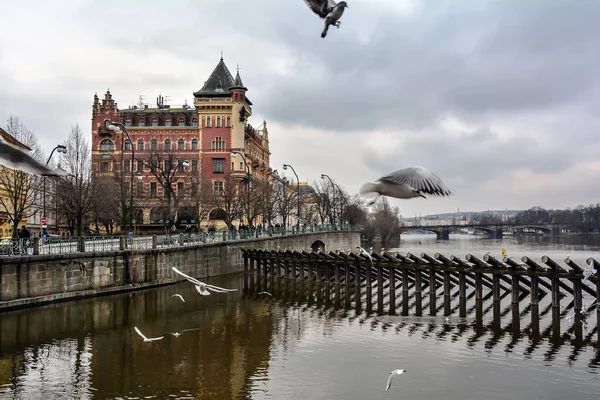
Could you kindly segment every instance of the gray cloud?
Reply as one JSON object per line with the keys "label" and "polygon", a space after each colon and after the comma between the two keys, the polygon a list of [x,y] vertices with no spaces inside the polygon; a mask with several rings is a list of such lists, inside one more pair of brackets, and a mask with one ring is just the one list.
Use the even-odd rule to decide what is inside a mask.
{"label": "gray cloud", "polygon": [[[319,38],[323,23],[310,12],[302,0],[284,1],[271,0],[200,2],[183,0],[166,3],[121,2],[116,0],[83,0],[73,7],[63,0],[63,7],[34,2],[6,7],[8,29],[16,36],[0,38],[0,124],[10,115],[18,115],[36,132],[47,149],[65,137],[75,122],[89,130],[92,96],[109,88],[121,107],[133,104],[141,93],[151,102],[159,93],[171,95],[175,104],[190,100],[216,65],[221,49],[230,70],[238,63],[254,107],[253,123],[264,117],[270,122],[274,168],[285,162],[295,165],[302,177],[312,181],[325,171],[350,190],[357,190],[361,180],[411,165],[425,165],[458,191],[454,200],[401,203],[408,214],[424,210],[448,211],[448,207],[488,207],[493,203],[526,207],[546,201],[563,206],[598,200],[600,192],[583,180],[596,178],[597,170],[580,167],[598,155],[600,120],[595,116],[600,108],[600,50],[598,46],[600,1],[544,1],[488,0],[473,2],[442,0],[417,1],[413,10],[403,11],[399,0],[353,1],[344,15],[340,29],[332,29],[326,40]],[[548,182],[537,195],[527,192],[527,170],[542,179],[547,173],[559,175],[569,182]],[[461,132],[445,127],[443,121],[451,116],[471,127]],[[379,148],[368,147],[381,131],[401,144],[378,143]],[[30,79],[25,83],[21,71],[30,71]],[[570,186],[570,191],[561,190],[559,185]]]}

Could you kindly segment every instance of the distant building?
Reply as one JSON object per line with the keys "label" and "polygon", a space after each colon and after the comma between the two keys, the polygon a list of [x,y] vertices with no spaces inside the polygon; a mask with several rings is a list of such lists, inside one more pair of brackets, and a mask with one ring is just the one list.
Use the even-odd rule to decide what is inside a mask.
{"label": "distant building", "polygon": [[[8,210],[0,205],[0,231],[2,237],[8,237],[12,236],[13,225],[8,212],[13,210]],[[25,151],[29,151],[32,149],[19,141],[3,129],[0,127],[0,137],[6,142],[21,148]],[[10,195],[6,188],[0,181],[0,196],[4,199],[9,199]],[[19,228],[27,224],[27,219],[24,219],[19,222]],[[11,169],[0,165],[0,170],[7,170],[12,171]],[[6,203],[10,203],[10,201],[6,201]],[[17,191],[13,192],[17,194]]]}
{"label": "distant building", "polygon": [[[146,199],[136,211],[135,223],[139,226],[163,226],[160,210],[164,205],[165,192],[147,161],[155,154],[160,168],[173,172],[176,178],[172,185],[172,192],[185,195],[190,192],[194,179],[201,176],[211,181],[215,192],[222,193],[225,182],[224,175],[230,172],[236,181],[244,178],[248,168],[254,180],[266,179],[271,174],[269,140],[266,120],[256,129],[247,122],[252,114],[252,103],[246,95],[247,90],[238,71],[234,79],[222,57],[200,90],[193,93],[194,99],[193,106],[186,104],[176,107],[166,104],[164,96],[158,96],[156,104],[151,107],[140,99],[140,104],[120,109],[108,90],[101,101],[95,94],[92,110],[92,159],[94,176],[120,175],[127,179],[133,171],[136,176],[136,196]],[[133,143],[121,132],[108,129],[111,120],[120,122],[126,126]],[[176,222],[191,222],[190,216],[180,211]],[[247,167],[242,157],[231,152],[239,152],[245,157]],[[135,160],[132,165],[132,145],[135,152]]]}

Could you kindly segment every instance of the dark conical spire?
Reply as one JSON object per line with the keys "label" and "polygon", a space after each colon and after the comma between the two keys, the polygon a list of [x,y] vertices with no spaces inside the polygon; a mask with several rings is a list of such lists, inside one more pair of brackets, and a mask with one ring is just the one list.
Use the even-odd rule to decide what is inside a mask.
{"label": "dark conical spire", "polygon": [[219,62],[213,71],[208,79],[203,86],[197,93],[201,94],[206,93],[223,92],[234,84],[234,80],[223,59],[221,58]]}
{"label": "dark conical spire", "polygon": [[239,70],[239,66],[238,65],[236,76],[232,87],[229,88],[229,90],[236,89],[242,89],[246,91],[248,90],[243,84],[242,80],[240,76]]}

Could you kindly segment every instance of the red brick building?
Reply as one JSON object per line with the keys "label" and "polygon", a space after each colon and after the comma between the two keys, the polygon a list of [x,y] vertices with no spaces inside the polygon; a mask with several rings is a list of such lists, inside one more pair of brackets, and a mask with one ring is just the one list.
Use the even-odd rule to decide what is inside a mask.
{"label": "red brick building", "polygon": [[[165,104],[163,97],[159,95],[154,106],[141,103],[121,110],[108,90],[101,101],[95,94],[92,112],[92,153],[93,171],[96,176],[117,174],[129,179],[132,167],[135,175],[136,194],[144,198],[136,213],[136,224],[162,226],[162,219],[158,211],[164,204],[165,191],[169,185],[162,185],[151,168],[156,164],[166,172],[172,169],[174,180],[171,185],[173,193],[187,193],[192,188],[192,182],[202,176],[211,181],[215,191],[222,191],[225,174],[230,173],[239,180],[245,176],[246,167],[240,155],[232,155],[232,150],[243,154],[254,179],[265,179],[271,174],[269,143],[266,121],[257,130],[247,122],[252,113],[252,103],[246,96],[247,89],[243,84],[238,70],[234,79],[222,58],[199,91],[194,92],[194,104],[175,107]],[[111,120],[120,122],[126,126],[133,143],[129,141],[124,133],[107,129]],[[132,166],[132,144],[135,155],[135,161]]]}

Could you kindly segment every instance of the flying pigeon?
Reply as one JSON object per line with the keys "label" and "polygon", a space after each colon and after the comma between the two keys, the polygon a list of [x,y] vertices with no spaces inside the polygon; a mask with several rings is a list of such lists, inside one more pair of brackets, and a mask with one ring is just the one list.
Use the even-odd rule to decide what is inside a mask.
{"label": "flying pigeon", "polygon": [[5,139],[0,136],[0,164],[12,169],[22,171],[34,175],[52,177],[57,177],[66,175],[66,172],[58,170],[54,171],[45,166],[30,156],[22,149],[12,144],[5,141]]}
{"label": "flying pigeon", "polygon": [[360,194],[377,193],[375,199],[368,204],[373,205],[380,195],[403,199],[409,199],[415,197],[421,197],[426,198],[423,193],[440,196],[449,196],[454,192],[446,186],[440,178],[424,167],[417,166],[395,171],[381,178],[376,183],[367,183],[360,187]]}
{"label": "flying pigeon", "polygon": [[310,9],[321,18],[325,20],[324,25],[324,29],[321,35],[322,39],[326,37],[330,25],[335,25],[338,29],[341,23],[339,20],[344,12],[344,8],[348,8],[346,1],[341,1],[337,3],[333,0],[304,0]]}

